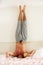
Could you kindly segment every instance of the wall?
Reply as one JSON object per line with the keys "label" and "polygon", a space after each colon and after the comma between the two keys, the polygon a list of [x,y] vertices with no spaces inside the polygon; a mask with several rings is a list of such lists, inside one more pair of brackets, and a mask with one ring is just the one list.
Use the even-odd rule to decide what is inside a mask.
{"label": "wall", "polygon": [[10,7],[0,8],[0,53],[5,53],[7,51],[13,51],[14,48],[15,50],[15,33],[17,24],[18,20],[17,22],[18,16],[18,10],[19,12],[18,7],[14,6],[16,7]]}
{"label": "wall", "polygon": [[18,8],[16,7],[10,7],[8,8],[0,8],[0,42],[15,42],[15,34],[17,22],[18,14]]}
{"label": "wall", "polygon": [[17,5],[15,6],[22,5],[23,7],[24,4],[29,5],[33,4],[31,5],[37,5],[41,4],[42,5],[43,4],[43,0],[17,0],[19,1],[15,0],[0,0],[0,5],[3,5],[1,6],[6,5],[10,6],[14,5],[12,6]]}
{"label": "wall", "polygon": [[[30,6],[27,11],[29,12],[27,12],[28,22],[28,30],[29,28],[28,33],[28,40],[33,41],[43,41],[43,6],[41,5],[42,6],[38,5],[40,6]],[[29,33],[30,31],[30,35]],[[30,38],[29,39],[29,37],[30,37]]]}
{"label": "wall", "polygon": [[[12,7],[0,8],[0,53],[3,53],[7,51],[13,51],[11,50],[15,49],[15,35],[17,24],[18,20],[17,22],[18,14],[19,11],[17,6],[14,7]],[[27,26],[28,34],[27,39],[28,37],[26,47],[27,50],[31,48],[33,48],[37,49],[43,47],[43,6],[41,5],[37,6],[28,6],[26,10],[27,20]],[[38,43],[38,41],[39,41],[39,42]],[[30,48],[28,48],[28,47],[29,47]],[[2,48],[3,48],[3,49],[2,50]]]}

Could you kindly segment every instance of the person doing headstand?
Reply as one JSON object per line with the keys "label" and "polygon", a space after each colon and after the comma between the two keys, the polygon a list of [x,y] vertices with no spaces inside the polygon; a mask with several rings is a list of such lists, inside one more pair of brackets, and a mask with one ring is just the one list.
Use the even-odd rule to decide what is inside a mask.
{"label": "person doing headstand", "polygon": [[15,52],[7,52],[6,55],[8,58],[10,56],[22,58],[29,56],[32,56],[33,55],[35,51],[34,50],[27,52],[29,51],[26,51],[25,47],[25,43],[27,39],[27,20],[26,22],[27,18],[26,20],[25,7],[27,6],[24,5],[23,11],[22,8],[23,7],[19,6],[20,13],[19,14],[17,27],[16,34],[16,47]]}

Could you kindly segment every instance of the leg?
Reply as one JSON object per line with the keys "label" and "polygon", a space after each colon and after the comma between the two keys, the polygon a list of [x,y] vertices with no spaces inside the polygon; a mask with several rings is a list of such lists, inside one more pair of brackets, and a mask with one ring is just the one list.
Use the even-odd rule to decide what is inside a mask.
{"label": "leg", "polygon": [[26,6],[24,4],[23,13],[23,21],[26,21],[27,20],[25,10]]}
{"label": "leg", "polygon": [[20,12],[19,14],[18,21],[22,21],[22,8],[20,4],[19,8]]}
{"label": "leg", "polygon": [[25,41],[26,41],[27,37],[27,27],[26,16],[25,11],[25,7],[24,5],[23,12],[23,16],[22,27],[22,40]]}
{"label": "leg", "polygon": [[22,14],[22,9],[20,5],[19,10],[20,8],[20,13],[18,19],[18,21],[16,33],[16,42],[20,42],[18,41],[22,40],[21,31],[21,26]]}

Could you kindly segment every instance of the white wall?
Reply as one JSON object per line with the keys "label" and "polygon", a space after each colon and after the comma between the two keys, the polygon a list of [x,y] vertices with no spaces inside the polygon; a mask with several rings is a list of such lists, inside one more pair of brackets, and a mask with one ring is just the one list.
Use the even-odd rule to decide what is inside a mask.
{"label": "white wall", "polygon": [[28,6],[29,5],[43,5],[43,0],[0,0],[0,9],[1,7],[5,7],[8,6],[6,7],[11,6],[15,6],[22,5],[23,7],[24,4]]}
{"label": "white wall", "polygon": [[[13,7],[0,8],[0,53],[2,53],[8,51],[12,51],[15,47],[15,34],[17,23],[18,13],[19,11],[17,6]],[[26,8],[27,22],[27,26],[28,34],[27,39],[28,37],[27,42],[30,42],[26,44],[26,46],[27,50],[31,48],[36,48],[37,49],[41,47],[43,47],[43,10],[43,6],[41,5],[37,6],[29,6]],[[42,42],[36,42],[37,41],[42,41]],[[31,42],[34,41],[35,41],[35,42]],[[13,44],[13,42],[14,42],[14,43]],[[29,48],[28,49],[28,47],[29,47]],[[2,50],[2,48],[3,48],[3,49]]]}
{"label": "white wall", "polygon": [[15,42],[15,33],[17,21],[18,15],[18,8],[16,7],[10,7],[8,8],[0,8],[0,42]]}
{"label": "white wall", "polygon": [[[28,18],[27,16],[28,20],[28,40],[33,41],[43,41],[43,6],[32,6],[28,8],[27,11],[28,11],[27,14]],[[30,36],[29,34],[30,32]],[[29,39],[29,37],[30,37],[30,38]]]}

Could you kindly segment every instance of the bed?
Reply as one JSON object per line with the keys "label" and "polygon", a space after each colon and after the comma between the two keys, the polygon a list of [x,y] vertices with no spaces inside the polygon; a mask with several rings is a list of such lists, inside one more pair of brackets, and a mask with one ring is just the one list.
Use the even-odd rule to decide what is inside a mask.
{"label": "bed", "polygon": [[[43,52],[43,49],[37,50],[33,57],[26,57],[26,58],[9,57],[7,58],[6,55],[0,55],[0,65],[43,65],[43,54],[39,52]],[[40,53],[40,54],[39,53]],[[39,55],[38,55],[39,54]],[[42,55],[41,55],[42,54]]]}

